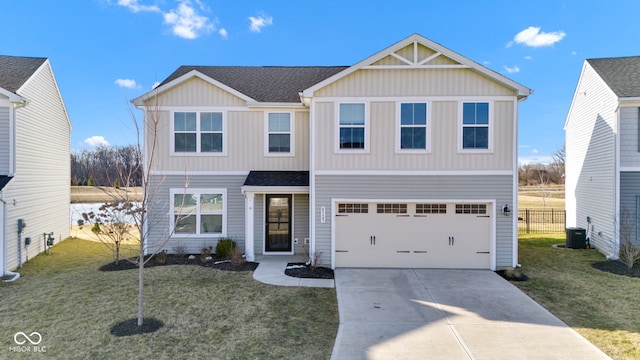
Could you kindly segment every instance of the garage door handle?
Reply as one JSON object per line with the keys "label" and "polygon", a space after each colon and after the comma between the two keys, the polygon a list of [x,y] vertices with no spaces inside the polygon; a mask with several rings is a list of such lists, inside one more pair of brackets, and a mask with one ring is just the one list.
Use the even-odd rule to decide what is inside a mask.
{"label": "garage door handle", "polygon": [[479,254],[490,254],[490,252],[488,251],[479,251],[475,253]]}
{"label": "garage door handle", "polygon": [[370,236],[370,245],[375,245],[376,243],[376,237],[374,236]]}
{"label": "garage door handle", "polygon": [[340,253],[344,252],[345,253],[350,251],[347,250],[335,250],[336,253],[342,252]]}
{"label": "garage door handle", "polygon": [[478,215],[477,217],[489,218],[491,216],[487,215]]}
{"label": "garage door handle", "polygon": [[396,217],[410,217],[410,215],[406,214],[408,215],[396,215]]}
{"label": "garage door handle", "polygon": [[452,246],[454,245],[455,239],[454,237],[450,236],[449,239],[449,245]]}

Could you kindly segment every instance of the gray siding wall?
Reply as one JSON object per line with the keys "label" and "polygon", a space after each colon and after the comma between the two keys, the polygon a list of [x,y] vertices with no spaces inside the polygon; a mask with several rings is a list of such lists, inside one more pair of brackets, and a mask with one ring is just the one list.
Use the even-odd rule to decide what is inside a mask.
{"label": "gray siding wall", "polygon": [[640,172],[621,172],[620,177],[620,198],[621,234],[626,230],[630,232],[631,238],[639,242],[638,233],[638,215],[636,206],[637,196],[640,196]]}
{"label": "gray siding wall", "polygon": [[245,198],[241,191],[241,187],[247,175],[194,176],[174,176],[154,176],[152,185],[148,188],[150,198],[155,200],[150,207],[150,212],[147,249],[148,253],[161,249],[166,250],[170,253],[174,253],[177,246],[183,246],[187,253],[199,254],[202,248],[208,246],[216,247],[219,237],[181,236],[169,234],[171,221],[170,208],[170,189],[184,189],[186,181],[189,188],[205,189],[210,188],[227,188],[227,211],[226,216],[227,232],[226,236],[236,241],[240,249],[244,252],[245,236],[244,232]]}
{"label": "gray siding wall", "polygon": [[0,107],[0,174],[7,175],[10,167],[10,124],[10,107]]}
{"label": "gray siding wall", "polygon": [[635,106],[631,107],[622,107],[619,109],[620,125],[620,161],[622,167],[640,167],[640,152],[639,143],[640,131],[638,122],[640,122],[638,118],[640,109]]}
{"label": "gray siding wall", "polygon": [[[412,199],[475,200],[496,200],[497,208],[506,204],[513,206],[513,176],[507,176],[371,176],[352,176],[316,176],[315,231],[315,238],[316,250],[322,252],[322,264],[331,264],[331,234],[332,198],[355,199]],[[507,217],[501,215],[496,218],[496,267],[508,267],[513,266],[513,245],[517,238],[513,228],[513,215]],[[320,207],[325,207],[327,221],[323,225],[320,221]]]}

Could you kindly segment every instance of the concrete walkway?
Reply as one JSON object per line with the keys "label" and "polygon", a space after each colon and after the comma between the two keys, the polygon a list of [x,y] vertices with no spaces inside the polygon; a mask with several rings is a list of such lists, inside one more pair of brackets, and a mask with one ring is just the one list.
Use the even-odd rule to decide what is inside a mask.
{"label": "concrete walkway", "polygon": [[334,360],[365,359],[534,359],[609,359],[609,357],[517,288],[491,271],[479,270],[375,269],[337,269],[335,273],[339,310],[340,324],[332,355]]}
{"label": "concrete walkway", "polygon": [[259,256],[254,260],[260,263],[253,275],[254,279],[263,283],[282,286],[299,286],[310,287],[335,288],[335,281],[332,279],[308,279],[291,277],[284,274],[286,267],[289,262],[303,262],[303,259],[299,257],[289,256]]}

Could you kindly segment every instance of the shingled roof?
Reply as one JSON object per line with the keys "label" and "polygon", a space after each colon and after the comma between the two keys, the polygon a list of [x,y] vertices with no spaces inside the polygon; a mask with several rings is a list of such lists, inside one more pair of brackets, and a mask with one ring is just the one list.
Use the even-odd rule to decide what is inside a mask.
{"label": "shingled roof", "polygon": [[309,171],[250,171],[250,172],[242,186],[309,186]]}
{"label": "shingled roof", "polygon": [[594,59],[587,59],[587,61],[618,97],[640,97],[640,56],[634,56],[632,57],[604,58]]}
{"label": "shingled roof", "polygon": [[346,66],[321,66],[299,67],[275,66],[252,67],[244,66],[181,66],[159,85],[162,86],[194,70],[203,74],[259,102],[301,102],[298,93],[322,81],[349,67]]}
{"label": "shingled roof", "polygon": [[48,59],[44,58],[6,56],[0,55],[0,88],[10,91],[14,93],[33,75],[33,73]]}

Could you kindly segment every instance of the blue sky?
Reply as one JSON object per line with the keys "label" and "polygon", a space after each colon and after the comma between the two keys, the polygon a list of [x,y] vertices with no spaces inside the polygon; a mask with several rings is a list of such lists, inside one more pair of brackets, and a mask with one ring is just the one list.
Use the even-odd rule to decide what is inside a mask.
{"label": "blue sky", "polygon": [[181,65],[351,65],[414,33],[418,33],[500,73],[534,90],[534,94],[520,106],[519,129],[519,157],[522,162],[546,162],[564,143],[563,125],[584,60],[590,58],[640,55],[640,0],[597,1],[541,1],[367,1],[331,0],[315,1],[132,0],[26,0],[14,1],[0,0],[3,7],[3,27],[10,30],[0,41],[0,55],[46,57],[50,60],[73,125],[71,149],[90,149],[99,144],[123,145],[137,142],[128,101],[146,92]]}

